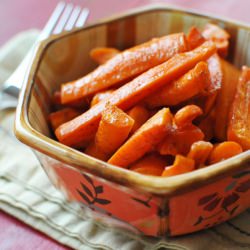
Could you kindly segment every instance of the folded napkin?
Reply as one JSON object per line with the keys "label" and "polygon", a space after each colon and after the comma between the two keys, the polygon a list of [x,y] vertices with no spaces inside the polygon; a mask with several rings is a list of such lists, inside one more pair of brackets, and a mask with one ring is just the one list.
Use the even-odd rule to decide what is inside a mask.
{"label": "folded napkin", "polygon": [[[226,250],[250,249],[250,210],[230,221],[210,229],[189,235],[172,238],[154,239],[146,237],[139,237],[127,231],[117,230],[110,228],[96,222],[87,216],[87,211],[81,210],[76,204],[67,202],[63,196],[52,186],[44,172],[40,166],[31,149],[17,141],[14,137],[12,132],[14,116],[14,111],[0,111],[0,208],[34,228],[48,235],[57,241],[75,249],[121,249],[125,250],[138,249],[176,249],[181,250],[188,249],[197,250],[201,249]],[[18,64],[38,35],[38,31],[32,30],[18,35],[0,49],[0,85],[8,77]]]}

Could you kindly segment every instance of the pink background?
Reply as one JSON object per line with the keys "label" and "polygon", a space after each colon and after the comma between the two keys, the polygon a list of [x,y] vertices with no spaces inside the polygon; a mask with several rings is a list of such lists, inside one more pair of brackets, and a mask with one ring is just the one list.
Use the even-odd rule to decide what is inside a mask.
{"label": "pink background", "polygon": [[[173,4],[177,6],[198,10],[201,12],[212,13],[219,16],[223,16],[246,22],[250,22],[250,16],[249,14],[250,0],[244,0],[173,0],[158,1],[150,0],[79,0],[71,0],[72,3],[88,7],[91,12],[89,19],[90,22],[98,18],[105,17],[111,14],[123,11],[127,9],[150,3],[154,3],[161,2]],[[0,46],[2,45],[10,38],[18,32],[33,28],[42,28],[54,8],[59,1],[57,0],[44,0],[40,1],[34,0],[0,0]],[[53,240],[0,211],[0,223],[1,227],[0,234],[0,250],[29,249],[50,249],[57,250],[68,249]]]}

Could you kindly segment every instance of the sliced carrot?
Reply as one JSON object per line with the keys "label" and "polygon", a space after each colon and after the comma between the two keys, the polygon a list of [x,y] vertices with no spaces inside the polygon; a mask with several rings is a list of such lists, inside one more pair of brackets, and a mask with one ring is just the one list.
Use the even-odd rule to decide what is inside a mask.
{"label": "sliced carrot", "polygon": [[227,132],[228,140],[231,140],[237,142],[241,145],[244,150],[250,149],[250,68],[243,66],[236,92],[232,106],[232,109],[229,118],[229,127]]}
{"label": "sliced carrot", "polygon": [[94,97],[92,98],[90,106],[92,107],[93,106],[101,101],[105,100],[105,99],[109,98],[114,90],[105,90],[107,91],[100,92],[94,95]]}
{"label": "sliced carrot", "polygon": [[213,24],[206,24],[203,31],[202,30],[202,35],[208,40],[209,40],[213,41],[216,45],[219,55],[223,57],[226,57],[228,53],[229,43],[230,36],[228,32],[221,28],[217,25]]}
{"label": "sliced carrot", "polygon": [[169,106],[176,105],[193,97],[205,90],[210,84],[210,74],[208,68],[207,62],[199,62],[194,68],[189,71],[184,75],[177,80],[164,87],[145,100],[146,105],[151,108],[162,106]]}
{"label": "sliced carrot", "polygon": [[49,118],[50,123],[53,129],[54,130],[62,124],[80,115],[80,112],[74,109],[70,108],[65,108],[58,111],[50,113],[48,118]]}
{"label": "sliced carrot", "polygon": [[122,167],[126,168],[131,164],[142,157],[147,153],[153,150],[160,141],[165,137],[172,126],[172,114],[168,108],[163,108],[151,118],[134,133],[115,153],[108,161],[108,163]]}
{"label": "sliced carrot", "polygon": [[209,143],[211,142],[201,141],[197,141],[192,144],[189,152],[187,155],[187,157],[192,159],[196,162],[195,163],[196,168],[202,167],[205,165],[206,161],[208,158],[213,148],[213,144]]}
{"label": "sliced carrot", "polygon": [[210,165],[224,160],[234,156],[241,153],[243,151],[241,146],[237,143],[232,141],[226,141],[221,143],[220,143],[215,146],[210,155],[208,160]]}
{"label": "sliced carrot", "polygon": [[162,156],[155,154],[151,154],[149,155],[148,155],[139,160],[135,163],[130,166],[130,170],[132,170],[139,173],[147,175],[161,176],[162,173],[167,162],[166,161]]}
{"label": "sliced carrot", "polygon": [[193,159],[188,158],[181,155],[176,155],[176,157],[173,165],[165,167],[165,168],[162,174],[163,177],[168,177],[177,175],[193,171],[195,168],[195,163]]}
{"label": "sliced carrot", "polygon": [[120,53],[120,51],[114,48],[104,47],[98,47],[96,48],[95,48],[90,51],[90,55],[91,59],[98,63],[98,64],[102,64],[107,62],[109,60],[115,56]]}
{"label": "sliced carrot", "polygon": [[121,110],[115,106],[107,104],[104,111],[102,112],[102,116],[95,138],[94,142],[86,149],[85,153],[102,160],[107,160],[122,144],[127,138],[134,124],[134,120],[129,116]]}
{"label": "sliced carrot", "polygon": [[203,37],[201,33],[197,28],[193,26],[189,31],[188,35],[187,36],[187,41],[190,49],[193,49],[199,46],[204,42],[205,42],[205,38]]}
{"label": "sliced carrot", "polygon": [[231,64],[226,61],[221,59],[222,70],[223,74],[222,82],[222,86],[217,96],[215,109],[217,114],[221,114],[216,116],[214,130],[216,139],[220,140],[221,141],[225,141],[227,137],[227,131],[229,120],[229,116],[230,108],[233,102],[234,97],[236,92],[237,85],[239,80],[240,72],[238,69]]}
{"label": "sliced carrot", "polygon": [[133,119],[134,119],[134,125],[131,131],[131,133],[133,133],[140,127],[149,119],[150,115],[149,111],[144,107],[142,105],[138,105],[134,107],[127,112],[129,116]]}
{"label": "sliced carrot", "polygon": [[136,76],[149,69],[164,62],[176,54],[187,50],[187,46],[184,33],[178,33],[154,39],[150,41],[126,50],[118,54],[85,76],[79,79],[62,85],[61,88],[61,93],[62,103],[68,103],[96,93],[101,90],[106,89],[114,85],[127,79],[131,79],[131,77]]}
{"label": "sliced carrot", "polygon": [[55,132],[59,141],[67,145],[73,146],[79,142],[85,142],[92,139],[98,127],[98,124],[100,120],[102,111],[103,111],[107,102],[111,104],[115,105],[123,110],[127,110],[152,93],[152,91],[156,91],[166,84],[168,84],[182,75],[192,68],[200,61],[205,60],[213,54],[216,48],[212,42],[205,42],[199,47],[192,51],[176,55],[166,62],[149,70],[115,91],[111,95],[108,99],[97,104],[81,115],[73,120],[61,125]]}

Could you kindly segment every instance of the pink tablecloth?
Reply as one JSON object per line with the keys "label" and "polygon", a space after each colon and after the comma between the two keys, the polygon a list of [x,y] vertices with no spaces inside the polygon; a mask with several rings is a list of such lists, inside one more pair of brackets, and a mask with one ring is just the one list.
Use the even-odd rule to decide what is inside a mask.
{"label": "pink tablecloth", "polygon": [[[202,12],[206,12],[215,14],[219,16],[221,15],[246,22],[250,22],[250,16],[249,14],[250,0],[211,0],[207,1],[193,0],[167,0],[163,1],[135,0],[105,0],[94,0],[90,1],[78,0],[72,0],[73,3],[88,7],[91,11],[89,19],[90,22],[98,18],[107,16],[113,13],[120,12],[130,8],[149,3],[163,2],[172,4],[183,7],[199,10]],[[4,43],[17,32],[31,28],[42,28],[52,11],[58,0],[45,0],[41,1],[31,0],[11,0],[7,1],[0,1],[0,46]],[[0,223],[1,227],[0,234],[0,250],[29,249],[68,249],[49,238],[2,212],[0,212]]]}

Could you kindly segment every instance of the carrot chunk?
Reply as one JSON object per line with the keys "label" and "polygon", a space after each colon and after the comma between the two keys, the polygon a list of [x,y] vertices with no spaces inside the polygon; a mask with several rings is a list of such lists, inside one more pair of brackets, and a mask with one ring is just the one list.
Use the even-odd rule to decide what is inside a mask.
{"label": "carrot chunk", "polygon": [[172,126],[172,114],[168,108],[164,108],[159,111],[152,117],[133,134],[115,153],[108,161],[108,163],[122,167],[126,168],[131,164],[142,157],[147,153],[153,150],[158,143],[165,137]]}
{"label": "carrot chunk", "polygon": [[123,110],[127,110],[152,93],[152,92],[157,90],[181,76],[191,69],[200,61],[205,60],[210,57],[214,53],[216,49],[213,43],[209,42],[205,42],[199,47],[192,51],[176,55],[166,62],[153,68],[142,74],[130,82],[121,87],[112,93],[108,99],[101,102],[92,107],[87,111],[78,117],[58,127],[55,132],[59,141],[67,145],[73,146],[79,142],[85,142],[91,140],[97,130],[99,121],[100,121],[102,111],[103,111],[107,102],[111,104],[115,105]]}
{"label": "carrot chunk", "polygon": [[199,46],[204,42],[205,42],[205,38],[203,37],[201,33],[197,28],[193,26],[189,31],[188,35],[187,36],[187,41],[190,49],[193,49]]}
{"label": "carrot chunk", "polygon": [[226,141],[221,143],[220,143],[215,146],[214,147],[210,155],[208,160],[209,162],[209,164],[213,164],[229,158],[241,153],[243,151],[241,146],[237,143],[232,141]]}
{"label": "carrot chunk", "polygon": [[175,161],[174,161],[173,165],[165,167],[165,168],[162,174],[163,177],[168,177],[177,175],[193,171],[195,168],[195,163],[193,159],[188,158],[181,155],[176,155]]}
{"label": "carrot chunk", "polygon": [[237,142],[241,145],[244,150],[250,149],[250,68],[243,66],[242,68],[242,72],[240,76],[239,81],[234,99],[230,116],[229,121],[229,127],[227,132],[228,140],[231,140]]}
{"label": "carrot chunk", "polygon": [[120,53],[120,51],[114,48],[102,47],[98,47],[93,49],[90,51],[90,56],[92,60],[99,64],[101,64],[105,63],[109,60],[115,56]]}
{"label": "carrot chunk", "polygon": [[111,105],[106,105],[105,109],[102,113],[102,117],[93,143],[86,149],[85,153],[95,157],[102,160],[107,160],[122,144],[127,138],[134,124],[134,120],[129,116],[121,110],[115,106]]}
{"label": "carrot chunk", "polygon": [[187,46],[185,36],[183,33],[179,33],[153,39],[150,41],[126,50],[118,54],[85,76],[79,79],[62,85],[61,88],[61,93],[62,103],[68,103],[95,93],[101,90],[106,89],[116,84],[132,77],[136,76],[149,69],[164,62],[176,54],[182,52],[187,51]]}
{"label": "carrot chunk", "polygon": [[94,97],[92,98],[90,106],[92,107],[93,106],[101,101],[106,99],[110,97],[111,95],[111,93],[115,90],[105,90],[107,91],[100,92],[94,95]]}

